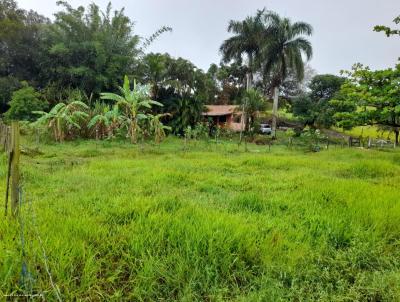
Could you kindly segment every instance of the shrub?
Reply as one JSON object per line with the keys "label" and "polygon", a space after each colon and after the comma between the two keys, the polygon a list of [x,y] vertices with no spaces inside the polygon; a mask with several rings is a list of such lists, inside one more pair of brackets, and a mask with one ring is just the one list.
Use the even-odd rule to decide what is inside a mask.
{"label": "shrub", "polygon": [[6,119],[11,120],[25,120],[32,121],[35,119],[35,115],[32,111],[40,111],[44,110],[47,106],[47,102],[40,99],[40,95],[34,88],[30,86],[25,82],[22,82],[23,87],[12,94],[12,99],[9,103],[10,107],[8,111],[5,114]]}
{"label": "shrub", "polygon": [[258,145],[269,145],[273,142],[272,141],[271,137],[263,135],[255,135],[253,139],[253,143],[257,144]]}

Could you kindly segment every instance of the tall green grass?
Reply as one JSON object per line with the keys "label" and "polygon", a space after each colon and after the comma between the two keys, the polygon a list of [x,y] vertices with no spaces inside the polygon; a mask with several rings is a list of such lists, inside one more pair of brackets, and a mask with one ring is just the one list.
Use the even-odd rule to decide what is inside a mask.
{"label": "tall green grass", "polygon": [[[180,140],[170,139],[159,147],[147,145],[137,147],[122,143],[97,142],[79,142],[41,146],[44,155],[22,158],[24,201],[21,215],[23,219],[26,256],[22,255],[18,224],[10,220],[0,220],[0,295],[27,292],[42,293],[48,301],[56,301],[56,296],[45,267],[42,247],[46,250],[48,264],[54,283],[60,290],[63,300],[106,301],[394,301],[400,300],[400,193],[398,189],[400,178],[400,153],[396,151],[381,152],[372,150],[336,149],[315,153],[288,150],[281,146],[273,146],[271,153],[264,147],[250,145],[250,152],[238,151],[236,144],[225,143],[218,146],[198,142],[185,151]],[[31,275],[30,288],[20,273],[24,261]],[[0,177],[5,180],[5,160],[3,156]],[[39,232],[43,245],[39,242],[35,229]],[[5,194],[3,185],[0,194]]]}
{"label": "tall green grass", "polygon": [[356,137],[365,137],[365,138],[369,137],[373,139],[389,139],[394,141],[395,137],[394,133],[389,131],[384,130],[380,130],[377,126],[360,126],[358,127],[354,127],[353,129],[344,131],[340,129],[336,129],[339,131],[351,136]]}

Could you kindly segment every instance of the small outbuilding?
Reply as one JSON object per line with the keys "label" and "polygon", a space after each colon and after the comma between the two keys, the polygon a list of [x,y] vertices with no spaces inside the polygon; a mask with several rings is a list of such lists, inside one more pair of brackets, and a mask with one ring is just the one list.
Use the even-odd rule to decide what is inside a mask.
{"label": "small outbuilding", "polygon": [[202,114],[208,120],[212,119],[213,124],[218,126],[224,128],[239,132],[244,128],[244,124],[243,115],[238,105],[207,105],[206,107],[207,111]]}

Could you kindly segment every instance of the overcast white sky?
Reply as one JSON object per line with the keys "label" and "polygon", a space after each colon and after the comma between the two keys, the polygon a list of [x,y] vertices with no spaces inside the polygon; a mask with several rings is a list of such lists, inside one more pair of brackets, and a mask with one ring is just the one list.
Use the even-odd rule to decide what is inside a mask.
{"label": "overcast white sky", "polygon": [[[112,0],[113,7],[117,9],[125,7],[127,15],[136,23],[135,32],[142,36],[149,36],[161,26],[166,25],[173,27],[173,32],[165,34],[152,45],[149,51],[160,52],[168,52],[174,56],[180,56],[190,60],[200,67],[206,70],[212,62],[217,64],[220,60],[219,47],[224,39],[228,37],[226,30],[229,19],[241,20],[248,15],[254,14],[256,10],[264,7],[275,11],[284,16],[290,17],[294,21],[305,21],[313,25],[315,32],[311,39],[314,49],[314,56],[310,65],[320,73],[338,73],[341,69],[350,69],[353,63],[361,62],[375,69],[390,67],[394,66],[400,56],[400,38],[396,37],[388,38],[382,33],[376,33],[372,30],[375,24],[383,24],[392,25],[392,21],[400,12],[400,0],[217,0]],[[51,18],[58,9],[55,0],[17,0],[20,6],[25,9],[33,9]],[[73,6],[85,5],[94,1],[86,0],[69,0]],[[109,0],[96,0],[95,2],[104,9]]]}

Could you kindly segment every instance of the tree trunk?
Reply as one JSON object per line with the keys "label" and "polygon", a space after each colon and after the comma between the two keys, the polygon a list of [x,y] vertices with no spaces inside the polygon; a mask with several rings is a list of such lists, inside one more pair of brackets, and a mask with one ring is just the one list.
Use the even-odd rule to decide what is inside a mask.
{"label": "tree trunk", "polygon": [[[242,143],[243,139],[244,133],[246,130],[246,126],[247,116],[245,110],[246,106],[243,102],[242,109],[242,114],[241,123],[240,136],[239,145]],[[248,91],[251,89],[252,85],[252,77],[251,72],[248,72],[246,75],[246,90]]]}
{"label": "tree trunk", "polygon": [[249,91],[252,87],[252,76],[251,72],[248,72],[246,76],[246,90]]}
{"label": "tree trunk", "polygon": [[272,122],[272,137],[275,138],[276,138],[277,122],[278,109],[279,95],[279,89],[278,87],[274,87],[274,98],[273,103]]}
{"label": "tree trunk", "polygon": [[[251,54],[249,52],[248,57],[248,71],[246,75],[246,90],[248,91],[252,88],[253,76],[252,70],[253,64],[253,58]],[[240,136],[239,145],[242,143],[243,137],[246,131],[247,119],[247,115],[245,111],[246,104],[243,104],[242,109],[242,114],[241,127]]]}
{"label": "tree trunk", "polygon": [[399,139],[400,129],[398,128],[397,128],[394,130],[395,134],[395,146],[397,147],[399,144]]}

